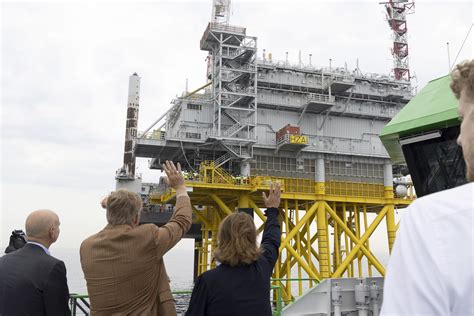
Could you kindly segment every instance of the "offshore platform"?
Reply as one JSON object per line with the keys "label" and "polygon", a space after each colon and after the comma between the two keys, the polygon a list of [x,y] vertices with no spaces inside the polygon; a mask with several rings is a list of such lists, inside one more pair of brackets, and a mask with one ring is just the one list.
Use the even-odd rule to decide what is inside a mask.
{"label": "offshore platform", "polygon": [[144,212],[142,220],[159,224],[166,222],[167,204],[173,204],[174,192],[162,183],[143,183],[135,174],[135,157],[150,158],[150,169],[160,169],[165,160],[180,162],[184,170],[196,222],[188,237],[195,238],[195,276],[216,266],[211,254],[217,243],[216,235],[220,221],[233,211],[244,211],[254,215],[259,233],[263,228],[264,215],[262,211],[261,192],[268,190],[270,182],[280,182],[282,186],[281,216],[282,240],[279,259],[274,270],[273,284],[281,289],[281,295],[285,303],[302,294],[303,288],[313,287],[323,279],[384,276],[385,268],[370,247],[370,238],[377,227],[385,222],[387,230],[387,249],[391,252],[397,228],[395,210],[406,207],[411,201],[403,182],[396,179],[401,169],[393,164],[379,137],[383,127],[413,98],[408,62],[406,16],[413,8],[413,2],[389,0],[385,5],[388,23],[393,33],[393,48],[394,66],[392,75],[373,74],[331,65],[323,67],[301,62],[277,61],[264,50],[258,53],[258,38],[249,34],[246,28],[229,24],[230,0],[213,0],[211,22],[205,27],[199,47],[207,53],[207,83],[195,91],[184,93],[172,101],[171,107],[144,132],[137,132],[140,77],[134,73],[130,78],[124,164],[116,173],[117,187],[126,187],[142,194],[150,212]]}

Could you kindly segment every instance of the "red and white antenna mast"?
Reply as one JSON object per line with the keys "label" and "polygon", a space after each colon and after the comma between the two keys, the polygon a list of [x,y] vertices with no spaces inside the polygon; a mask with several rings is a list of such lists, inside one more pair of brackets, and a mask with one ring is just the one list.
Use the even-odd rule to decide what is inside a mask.
{"label": "red and white antenna mast", "polygon": [[391,29],[393,32],[393,43],[392,52],[394,65],[393,72],[396,80],[401,80],[410,81],[410,74],[408,58],[409,52],[407,38],[407,29],[406,16],[409,14],[414,13],[414,0],[412,3],[408,0],[389,0],[389,2],[380,3],[385,5],[387,20]]}

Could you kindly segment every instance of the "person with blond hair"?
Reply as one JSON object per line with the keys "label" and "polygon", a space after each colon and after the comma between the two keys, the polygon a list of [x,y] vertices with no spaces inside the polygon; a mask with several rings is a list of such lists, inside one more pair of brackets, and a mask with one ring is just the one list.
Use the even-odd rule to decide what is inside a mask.
{"label": "person with blond hair", "polygon": [[192,210],[179,163],[176,168],[172,162],[167,161],[163,168],[167,176],[164,181],[176,191],[176,205],[175,210],[168,223],[161,227],[151,224],[139,225],[142,202],[139,195],[125,190],[119,190],[112,193],[101,203],[106,209],[106,216],[108,224],[104,229],[83,241],[80,248],[80,259],[86,282],[91,305],[91,315],[145,315],[176,316],[176,309],[163,259],[164,254],[174,247],[191,226],[192,216]]}
{"label": "person with blond hair", "polygon": [[263,194],[264,203],[267,209],[265,213],[267,217],[260,247],[257,246],[257,232],[252,217],[245,213],[236,212],[228,216],[221,222],[217,236],[218,244],[214,254],[215,259],[220,263],[215,269],[205,272],[196,279],[189,306],[185,316],[212,316],[223,315],[230,316],[253,315],[264,316],[271,315],[270,296],[270,279],[278,256],[281,239],[281,230],[278,218],[280,199],[280,187],[278,183],[275,186],[271,185],[269,195]]}
{"label": "person with blond hair", "polygon": [[384,287],[384,299],[381,314],[385,316],[392,315],[428,315],[432,316],[465,315],[474,315],[474,270],[473,266],[474,248],[474,236],[473,232],[474,218],[474,59],[457,65],[452,74],[451,88],[459,102],[458,113],[461,121],[460,132],[457,142],[462,149],[467,171],[467,184],[419,198],[410,205],[402,219],[397,237],[388,266]]}

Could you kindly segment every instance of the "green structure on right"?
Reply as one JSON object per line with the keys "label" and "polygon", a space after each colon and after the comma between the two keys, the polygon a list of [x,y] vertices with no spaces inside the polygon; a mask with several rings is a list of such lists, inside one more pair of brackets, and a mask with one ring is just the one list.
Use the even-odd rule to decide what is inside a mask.
{"label": "green structure on right", "polygon": [[431,81],[385,126],[381,133],[380,138],[391,158],[393,165],[407,164],[408,168],[418,196],[422,196],[466,183],[465,176],[466,169],[461,148],[457,145],[456,140],[459,134],[460,123],[457,110],[458,102],[450,88],[451,78],[449,75]]}

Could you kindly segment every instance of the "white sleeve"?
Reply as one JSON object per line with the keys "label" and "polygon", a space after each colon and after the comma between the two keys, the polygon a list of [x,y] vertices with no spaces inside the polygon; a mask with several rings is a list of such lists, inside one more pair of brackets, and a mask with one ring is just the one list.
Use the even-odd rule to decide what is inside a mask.
{"label": "white sleeve", "polygon": [[432,229],[428,218],[424,218],[423,214],[430,211],[426,204],[414,202],[407,210],[401,221],[395,244],[388,264],[384,287],[384,294],[381,315],[385,316],[392,315],[438,315],[442,316],[451,315],[448,301],[448,294],[436,261],[437,252],[433,250],[435,233]]}

